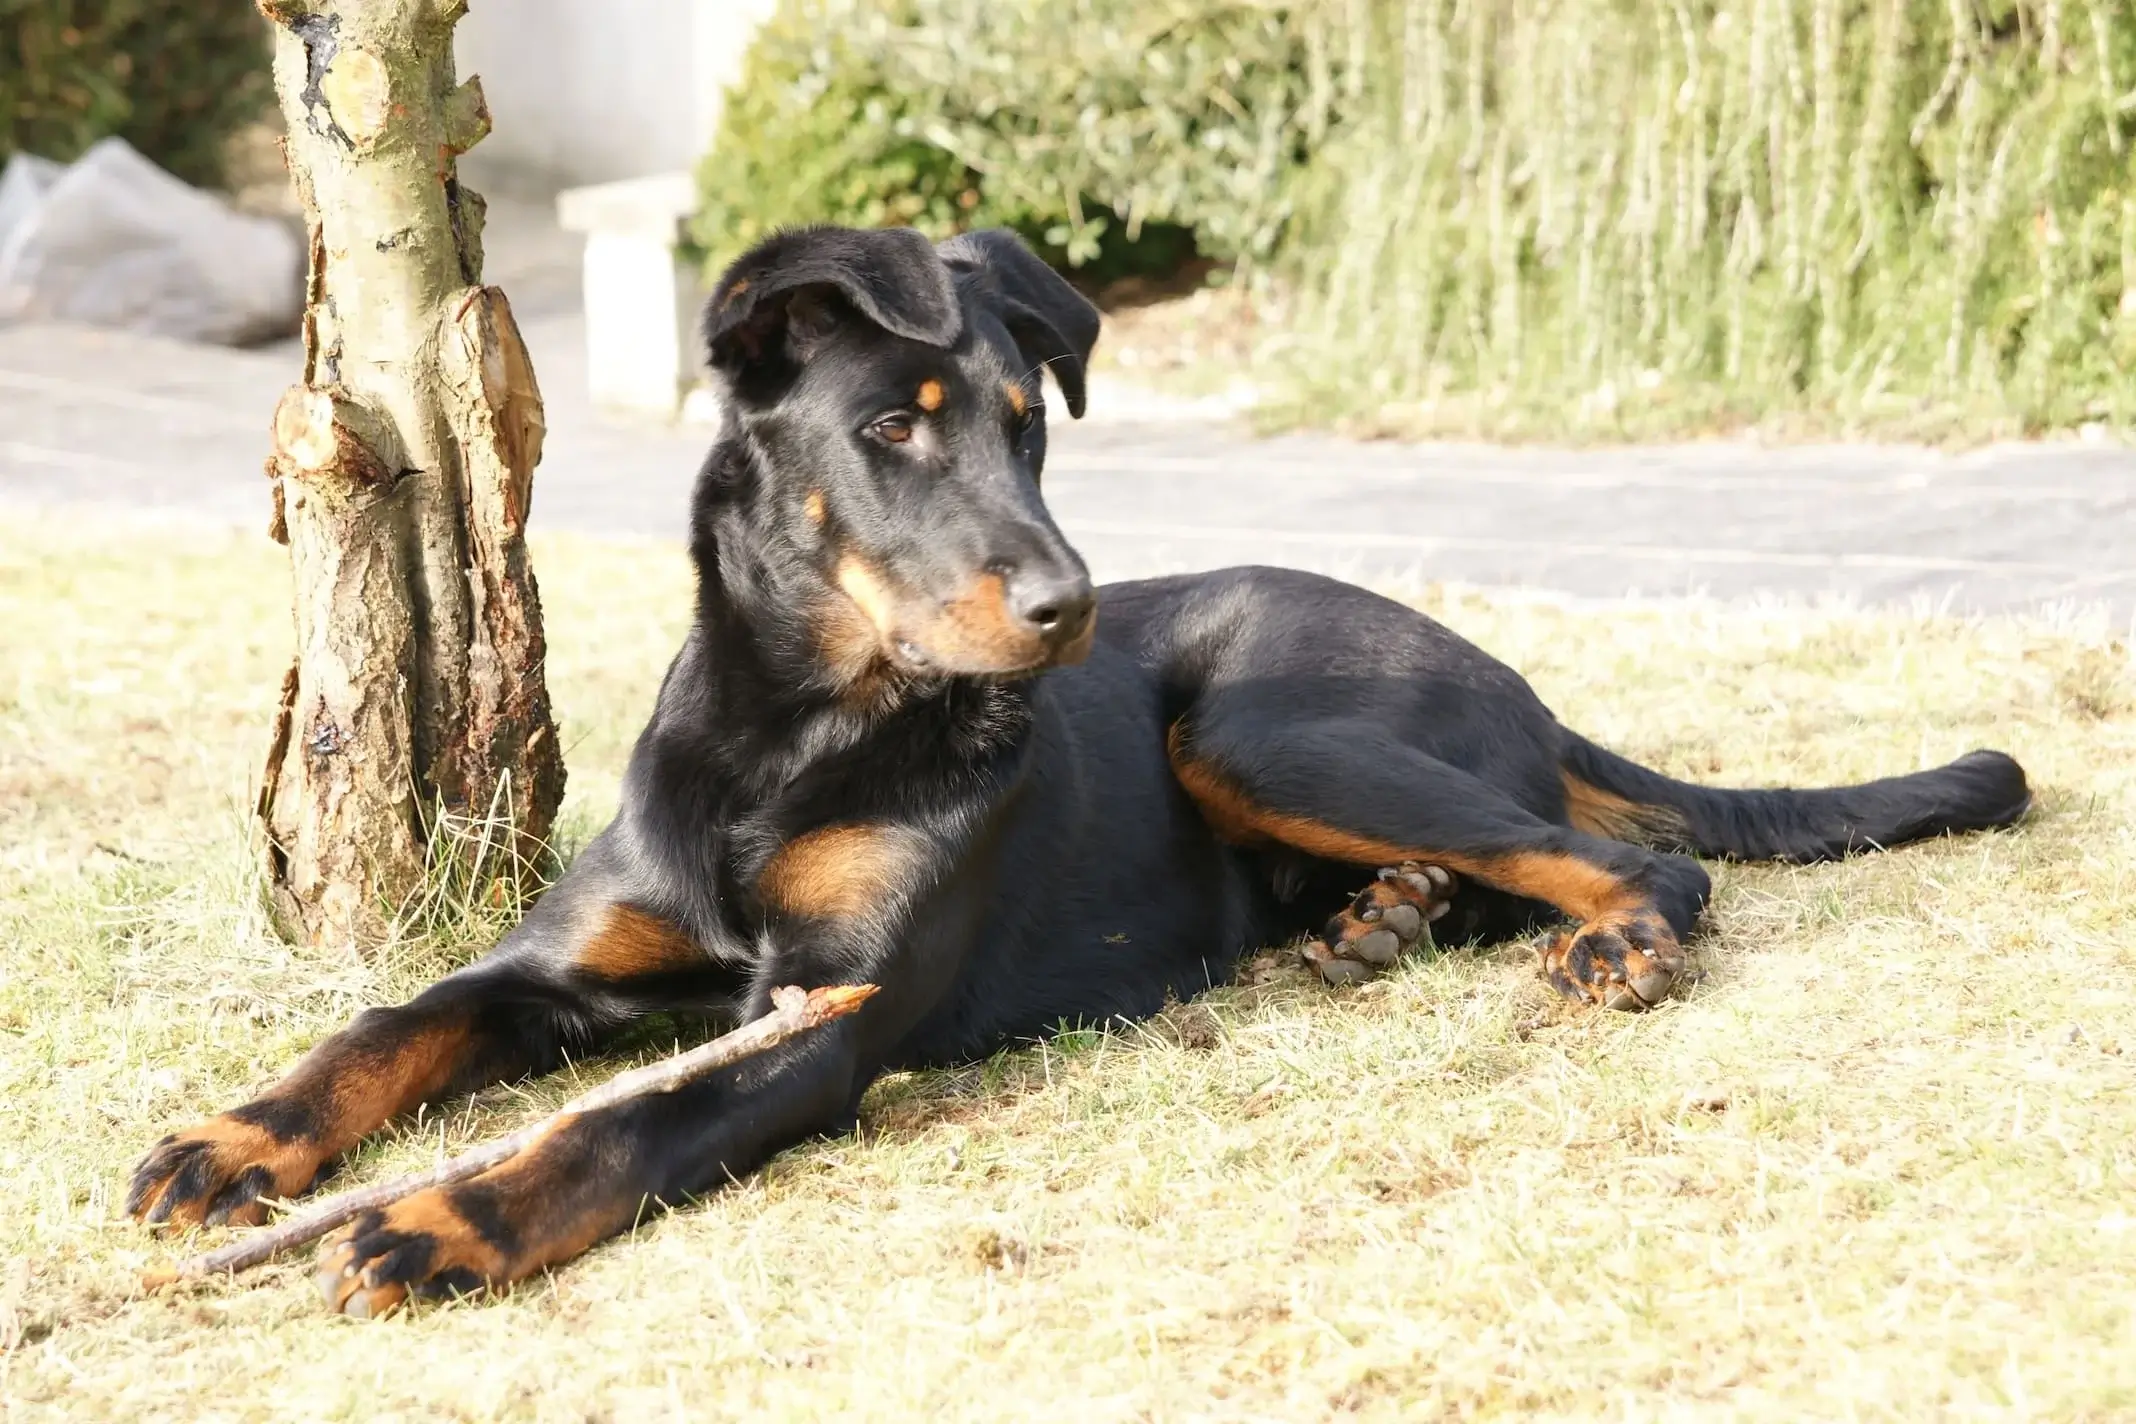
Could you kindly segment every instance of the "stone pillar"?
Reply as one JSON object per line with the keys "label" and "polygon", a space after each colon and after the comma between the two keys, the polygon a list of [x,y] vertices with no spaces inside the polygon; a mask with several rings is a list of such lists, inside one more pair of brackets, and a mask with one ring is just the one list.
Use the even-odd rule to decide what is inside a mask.
{"label": "stone pillar", "polygon": [[679,256],[682,225],[695,206],[695,185],[689,173],[675,173],[567,190],[558,197],[559,220],[565,229],[585,235],[583,278],[590,395],[597,408],[666,420],[675,416],[684,393],[695,377],[695,341],[692,332],[701,295],[697,272]]}

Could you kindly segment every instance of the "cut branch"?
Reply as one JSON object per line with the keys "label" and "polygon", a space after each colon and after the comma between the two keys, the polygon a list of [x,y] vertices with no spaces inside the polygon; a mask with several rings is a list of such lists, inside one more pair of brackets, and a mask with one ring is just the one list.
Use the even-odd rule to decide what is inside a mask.
{"label": "cut branch", "polygon": [[874,985],[847,985],[805,990],[792,986],[773,991],[773,1011],[740,1028],[680,1054],[623,1073],[571,1101],[544,1120],[451,1159],[430,1170],[329,1197],[279,1223],[223,1247],[145,1272],[142,1281],[145,1290],[249,1269],[290,1248],[312,1241],[363,1213],[395,1202],[422,1190],[463,1180],[496,1166],[559,1129],[569,1119],[639,1097],[672,1091],[706,1074],[764,1052],[795,1037],[853,1012],[877,991]]}

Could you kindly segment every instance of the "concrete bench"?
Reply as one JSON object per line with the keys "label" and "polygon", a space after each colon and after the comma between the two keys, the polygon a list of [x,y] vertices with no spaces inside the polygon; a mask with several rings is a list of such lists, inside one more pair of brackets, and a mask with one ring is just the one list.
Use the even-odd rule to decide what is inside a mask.
{"label": "concrete bench", "polygon": [[696,206],[695,184],[688,173],[671,173],[567,190],[557,195],[558,219],[563,229],[584,235],[583,284],[590,396],[597,406],[621,413],[673,420],[699,375],[694,327],[703,294],[697,271],[679,257],[683,222]]}

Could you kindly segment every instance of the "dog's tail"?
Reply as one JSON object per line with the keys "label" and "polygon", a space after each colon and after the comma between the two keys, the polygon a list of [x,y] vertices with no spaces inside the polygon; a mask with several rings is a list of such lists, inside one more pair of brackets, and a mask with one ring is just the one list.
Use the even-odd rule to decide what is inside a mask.
{"label": "dog's tail", "polygon": [[1696,786],[1653,772],[1567,731],[1560,759],[1570,819],[1576,828],[1606,837],[1714,857],[1810,862],[1952,833],[1999,827],[2018,820],[2032,803],[2024,771],[2012,757],[1994,750],[1976,750],[1940,768],[1844,787],[1796,790],[1732,790]]}

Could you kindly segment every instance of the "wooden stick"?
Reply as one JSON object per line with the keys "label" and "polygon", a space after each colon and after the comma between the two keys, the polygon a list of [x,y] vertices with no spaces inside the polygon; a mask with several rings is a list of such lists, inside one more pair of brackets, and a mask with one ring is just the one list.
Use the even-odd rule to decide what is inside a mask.
{"label": "wooden stick", "polygon": [[422,1190],[469,1178],[517,1154],[574,1117],[638,1097],[672,1091],[703,1075],[763,1052],[790,1039],[849,1014],[877,992],[876,985],[846,985],[804,990],[790,986],[772,991],[773,1011],[737,1029],[685,1052],[625,1072],[574,1099],[543,1120],[449,1160],[429,1170],[329,1197],[281,1222],[215,1250],[185,1258],[174,1265],[151,1268],[141,1280],[149,1291],[219,1273],[235,1273],[262,1263],[286,1249],[314,1240],[366,1211],[392,1203]]}

